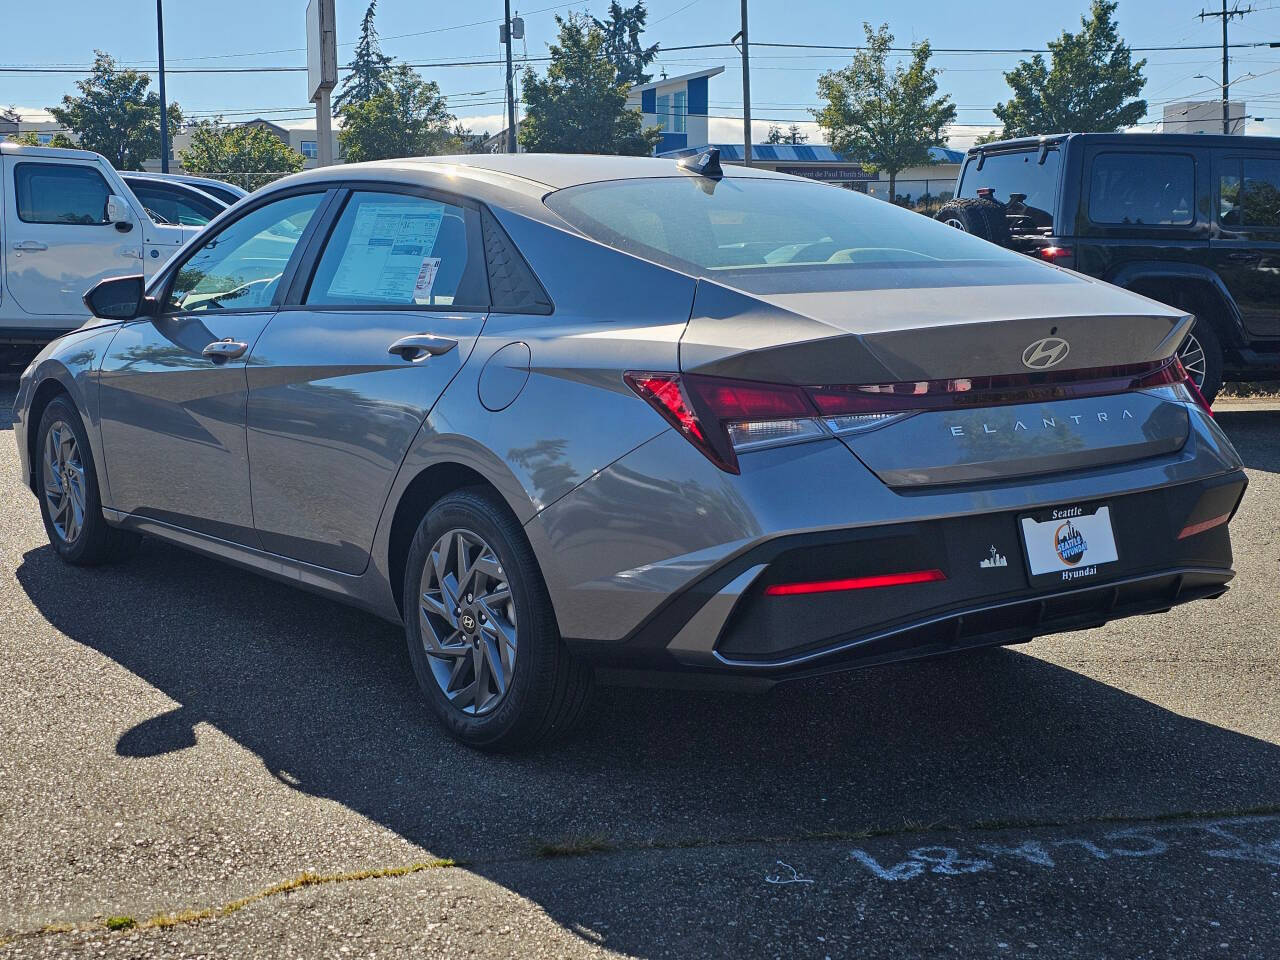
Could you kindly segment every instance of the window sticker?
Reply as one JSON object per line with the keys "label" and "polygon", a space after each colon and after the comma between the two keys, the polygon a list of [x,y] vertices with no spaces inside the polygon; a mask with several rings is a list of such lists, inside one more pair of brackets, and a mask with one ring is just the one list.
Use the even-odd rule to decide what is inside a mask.
{"label": "window sticker", "polygon": [[[329,290],[330,295],[358,298],[373,297],[391,302],[408,303],[417,302],[418,290],[425,265],[430,256],[438,236],[444,213],[444,204],[422,201],[411,205],[400,203],[362,203],[357,211],[351,234]],[[436,274],[432,269],[427,284],[428,295]]]}
{"label": "window sticker", "polygon": [[438,257],[422,257],[421,266],[414,288],[414,303],[422,305],[431,304],[432,288],[442,259]]}

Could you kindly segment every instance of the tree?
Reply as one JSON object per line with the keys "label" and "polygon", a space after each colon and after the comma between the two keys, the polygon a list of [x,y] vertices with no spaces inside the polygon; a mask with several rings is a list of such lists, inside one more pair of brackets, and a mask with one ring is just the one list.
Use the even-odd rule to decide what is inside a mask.
{"label": "tree", "polygon": [[651,75],[645,72],[645,68],[656,58],[659,48],[658,44],[642,47],[639,38],[644,29],[647,15],[643,0],[637,0],[634,6],[624,8],[617,0],[611,0],[607,19],[603,20],[592,17],[593,25],[604,34],[604,54],[616,68],[620,81],[632,86],[647,83],[651,80]]}
{"label": "tree", "polygon": [[[50,107],[49,111],[59,123],[77,135],[80,147],[103,154],[117,170],[139,169],[145,160],[157,158],[160,152],[160,101],[156,93],[147,93],[151,77],[131,69],[117,69],[113,58],[101,51],[95,51],[94,65],[88,78],[76,82],[81,95],[77,97],[63,96],[61,107]],[[182,113],[177,103],[170,103],[167,113],[170,140],[182,126]]]}
{"label": "tree", "polygon": [[179,159],[183,169],[192,174],[211,176],[234,183],[247,190],[253,190],[283,176],[302,170],[306,159],[269,130],[259,126],[241,125],[225,126],[220,117],[212,121],[202,121],[193,125],[190,146],[180,153]]}
{"label": "tree", "polygon": [[523,81],[526,115],[519,128],[519,142],[527,151],[635,155],[650,155],[660,136],[658,127],[643,129],[641,113],[626,107],[628,85],[622,81],[614,64],[604,54],[605,34],[584,15],[571,14],[566,18],[556,17],[559,28],[558,42],[550,46],[550,62],[545,79],[527,68]]}
{"label": "tree", "polygon": [[400,64],[388,71],[388,89],[374,94],[369,100],[346,105],[340,114],[342,122],[339,141],[346,160],[350,162],[439,154],[447,149],[455,117],[448,112],[446,101],[435,82],[422,80],[410,67]]}
{"label": "tree", "polygon": [[1069,132],[1113,132],[1136,124],[1147,112],[1147,101],[1136,98],[1146,84],[1142,72],[1147,60],[1133,62],[1131,52],[1119,37],[1114,15],[1118,4],[1112,0],[1093,0],[1088,18],[1081,17],[1082,32],[1074,34],[1064,31],[1058,39],[1049,42],[1050,65],[1038,53],[1003,75],[1014,94],[1009,101],[995,105],[994,112],[1003,124],[1002,138]]}
{"label": "tree", "polygon": [[391,58],[382,53],[379,38],[374,25],[377,0],[371,0],[362,20],[360,37],[355,47],[352,60],[347,66],[347,73],[338,92],[332,100],[333,115],[337,117],[346,106],[366,103],[376,95],[389,89],[388,72],[391,68]]}
{"label": "tree", "polygon": [[23,133],[9,135],[8,140],[14,143],[27,146],[45,146],[61,148],[78,148],[78,144],[62,133],[55,133],[47,144],[40,144],[38,132],[34,131],[27,131]]}
{"label": "tree", "polygon": [[885,171],[889,177],[889,196],[896,197],[896,174],[907,167],[932,164],[931,148],[945,146],[943,127],[955,120],[956,110],[948,95],[937,96],[937,68],[928,66],[932,50],[927,40],[912,45],[909,65],[899,64],[890,72],[887,63],[894,40],[885,23],[876,32],[865,22],[866,47],[857,53],[848,67],[823,73],[818,80],[818,94],[827,104],[813,114],[834,151],[857,158],[867,172]]}
{"label": "tree", "polygon": [[807,134],[803,133],[797,124],[791,123],[785,134],[779,125],[770,125],[766,140],[767,144],[784,144],[799,145],[807,142],[809,138]]}

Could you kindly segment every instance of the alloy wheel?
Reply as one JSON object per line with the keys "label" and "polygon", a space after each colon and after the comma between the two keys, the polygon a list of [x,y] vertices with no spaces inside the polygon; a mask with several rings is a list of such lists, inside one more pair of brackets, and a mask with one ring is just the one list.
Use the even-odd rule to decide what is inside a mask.
{"label": "alloy wheel", "polygon": [[467,529],[451,529],[436,540],[425,562],[419,593],[419,617],[423,645],[437,686],[454,707],[470,716],[490,713],[505,698],[513,679],[518,646],[517,616],[509,579],[492,547],[482,537]]}
{"label": "alloy wheel", "polygon": [[84,527],[86,506],[85,473],[83,462],[74,433],[66,422],[59,420],[50,425],[44,445],[45,474],[44,479],[44,493],[52,526],[60,539],[69,545],[76,541]]}
{"label": "alloy wheel", "polygon": [[1178,352],[1178,357],[1183,367],[1195,384],[1198,390],[1203,388],[1207,370],[1207,363],[1206,354],[1202,344],[1193,333],[1189,333],[1186,337]]}
{"label": "alloy wheel", "polygon": [[967,232],[964,223],[956,217],[951,217],[942,222],[953,228],[961,230],[963,232]]}

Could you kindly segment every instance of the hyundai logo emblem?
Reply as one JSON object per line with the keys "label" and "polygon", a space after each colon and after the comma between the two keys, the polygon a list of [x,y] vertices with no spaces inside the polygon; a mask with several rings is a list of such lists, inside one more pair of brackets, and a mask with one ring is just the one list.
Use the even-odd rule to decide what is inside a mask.
{"label": "hyundai logo emblem", "polygon": [[1032,343],[1023,351],[1022,360],[1025,367],[1035,370],[1040,370],[1055,366],[1066,358],[1070,349],[1067,341],[1058,337],[1046,337]]}

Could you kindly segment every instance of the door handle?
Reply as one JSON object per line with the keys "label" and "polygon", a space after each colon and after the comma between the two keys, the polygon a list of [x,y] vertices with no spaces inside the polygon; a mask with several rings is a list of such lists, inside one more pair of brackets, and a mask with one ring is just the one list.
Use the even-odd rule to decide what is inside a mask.
{"label": "door handle", "polygon": [[457,346],[456,340],[436,336],[429,334],[418,334],[404,337],[397,340],[388,347],[388,353],[397,356],[406,361],[415,361],[428,356],[439,356],[447,353]]}
{"label": "door handle", "polygon": [[14,243],[14,249],[20,251],[43,251],[48,249],[47,243],[35,240],[23,240]]}
{"label": "door handle", "polygon": [[202,355],[216,364],[220,364],[242,357],[248,349],[248,344],[244,342],[237,342],[229,338],[213,342],[207,345],[202,351]]}
{"label": "door handle", "polygon": [[1232,252],[1227,255],[1228,260],[1236,262],[1253,262],[1261,259],[1261,254],[1254,252]]}

